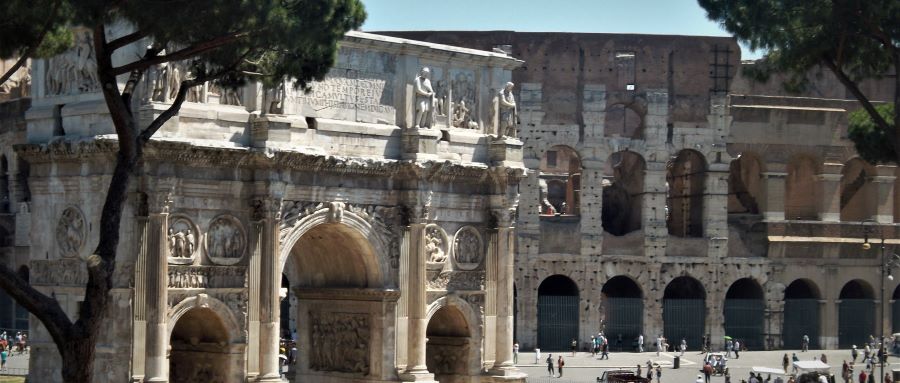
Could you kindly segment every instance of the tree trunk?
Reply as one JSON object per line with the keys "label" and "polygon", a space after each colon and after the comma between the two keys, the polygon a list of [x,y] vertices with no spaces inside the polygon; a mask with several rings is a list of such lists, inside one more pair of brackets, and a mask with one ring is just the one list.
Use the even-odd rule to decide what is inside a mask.
{"label": "tree trunk", "polygon": [[86,334],[88,337],[74,337],[65,345],[59,348],[61,353],[62,361],[61,372],[63,381],[67,383],[88,383],[92,381],[94,359],[95,355],[95,347],[97,339],[96,334]]}

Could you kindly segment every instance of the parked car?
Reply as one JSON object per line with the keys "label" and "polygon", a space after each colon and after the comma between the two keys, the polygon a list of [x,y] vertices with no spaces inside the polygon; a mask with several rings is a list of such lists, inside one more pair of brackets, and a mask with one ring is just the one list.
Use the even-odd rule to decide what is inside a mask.
{"label": "parked car", "polygon": [[607,370],[602,372],[601,376],[596,378],[597,383],[650,383],[651,381],[645,377],[637,376],[633,370],[617,369],[615,370]]}

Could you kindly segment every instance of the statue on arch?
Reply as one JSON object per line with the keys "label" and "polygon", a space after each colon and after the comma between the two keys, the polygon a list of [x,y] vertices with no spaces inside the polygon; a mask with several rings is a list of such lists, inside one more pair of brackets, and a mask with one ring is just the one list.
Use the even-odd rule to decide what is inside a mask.
{"label": "statue on arch", "polygon": [[415,120],[414,122],[415,128],[428,128],[432,127],[434,118],[434,106],[436,102],[435,93],[432,87],[430,79],[430,69],[424,66],[414,80],[415,102]]}
{"label": "statue on arch", "polygon": [[515,138],[517,133],[516,125],[518,121],[517,105],[512,91],[514,86],[513,82],[507,82],[502,90],[498,94],[497,106],[499,119],[498,120],[497,135],[500,136]]}

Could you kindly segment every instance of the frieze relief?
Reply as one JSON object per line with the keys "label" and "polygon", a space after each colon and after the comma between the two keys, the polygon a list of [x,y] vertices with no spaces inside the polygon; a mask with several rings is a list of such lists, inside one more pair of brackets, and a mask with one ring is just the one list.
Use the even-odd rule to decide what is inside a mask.
{"label": "frieze relief", "polygon": [[480,232],[475,228],[470,226],[466,226],[458,230],[454,237],[453,250],[453,258],[457,267],[463,270],[473,270],[479,267],[482,262],[484,253],[483,248],[483,243]]}
{"label": "frieze relief", "polygon": [[444,263],[446,260],[449,252],[447,235],[440,227],[434,224],[428,224],[425,229],[425,254],[427,262],[432,263]]}
{"label": "frieze relief", "polygon": [[94,92],[99,90],[99,79],[97,75],[97,67],[93,45],[93,36],[90,30],[83,28],[77,28],[74,32],[74,42],[73,46],[61,54],[48,59],[45,76],[45,85],[46,95],[51,96]]}
{"label": "frieze relief", "polygon": [[479,291],[484,289],[485,277],[484,272],[476,271],[444,271],[427,281],[426,284],[428,290],[465,291]]}
{"label": "frieze relief", "polygon": [[40,260],[34,260],[30,262],[29,278],[32,285],[57,286],[77,286],[82,287],[87,283],[88,277],[86,266],[82,260],[76,258],[74,259]]}
{"label": "frieze relief", "polygon": [[214,263],[222,265],[232,265],[240,262],[245,252],[247,240],[246,239],[246,234],[242,225],[236,218],[228,215],[222,215],[212,220],[206,235],[207,252],[210,258]]}
{"label": "frieze relief", "polygon": [[168,262],[174,264],[189,264],[194,262],[196,252],[199,233],[194,224],[186,217],[175,216],[169,219],[169,227],[167,233],[167,244],[169,252]]}
{"label": "frieze relief", "polygon": [[86,224],[86,220],[82,212],[77,207],[68,207],[62,212],[56,228],[56,240],[61,257],[74,257],[78,256],[86,240],[87,231]]}
{"label": "frieze relief", "polygon": [[367,314],[326,312],[310,312],[309,316],[311,344],[309,366],[311,370],[319,371],[340,372],[362,375],[368,375],[370,370],[369,353],[371,333],[369,316]]}
{"label": "frieze relief", "polygon": [[243,288],[247,287],[246,272],[246,268],[238,266],[170,266],[168,269],[168,288]]}

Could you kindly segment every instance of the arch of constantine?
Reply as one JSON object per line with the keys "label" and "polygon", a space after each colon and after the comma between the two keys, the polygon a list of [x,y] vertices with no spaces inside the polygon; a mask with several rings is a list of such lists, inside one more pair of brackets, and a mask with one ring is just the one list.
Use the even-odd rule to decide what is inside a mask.
{"label": "arch of constantine", "polygon": [[[497,103],[520,61],[505,55],[351,31],[341,44],[335,68],[307,94],[288,84],[269,92],[253,84],[235,91],[207,85],[196,91],[146,148],[142,170],[133,186],[123,218],[111,313],[98,347],[96,382],[204,382],[280,381],[279,340],[296,338],[299,351],[295,381],[446,381],[523,380],[512,364],[512,278],[514,227],[519,180],[525,176],[521,142],[495,117],[509,112]],[[82,260],[93,247],[116,142],[93,77],[66,64],[80,53],[69,53],[33,63],[33,97],[25,115],[25,136],[14,153],[30,165],[28,211],[30,222],[30,280],[76,316],[86,275]],[[141,119],[153,118],[169,105],[172,84],[187,73],[175,64],[151,72],[140,105]],[[30,376],[38,382],[59,382],[58,359],[52,340],[33,319]]]}

